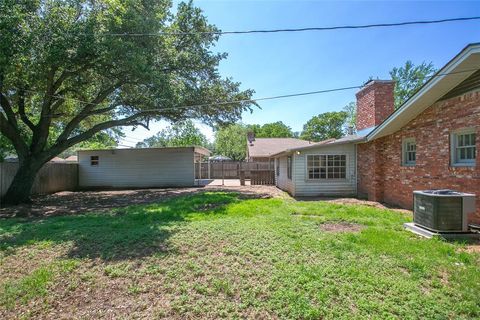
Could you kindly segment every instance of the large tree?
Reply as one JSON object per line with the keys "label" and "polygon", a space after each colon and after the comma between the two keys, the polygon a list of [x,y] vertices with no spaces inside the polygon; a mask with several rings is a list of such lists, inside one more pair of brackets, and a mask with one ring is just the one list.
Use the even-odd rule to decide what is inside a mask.
{"label": "large tree", "polygon": [[[191,118],[199,119],[209,124],[235,122],[242,112],[251,108],[251,90],[239,91],[239,83],[219,76],[218,64],[227,54],[212,52],[212,47],[218,39],[218,28],[208,23],[201,11],[190,3],[179,3],[177,10],[172,10],[170,0],[2,0],[0,4],[0,103],[0,133],[6,137],[14,147],[19,159],[20,167],[3,200],[8,203],[26,202],[36,174],[43,164],[63,151],[106,130],[123,126],[148,126],[151,120],[163,119],[175,122]],[[225,101],[244,101],[235,103],[217,103]]]}
{"label": "large tree", "polygon": [[344,134],[344,128],[348,115],[344,110],[339,112],[329,112],[323,113],[313,117],[304,125],[303,130],[301,134],[301,138],[306,140],[318,142],[324,140],[331,138],[341,138]]}
{"label": "large tree", "polygon": [[194,146],[210,147],[209,143],[206,137],[195,125],[192,120],[186,120],[174,124],[160,131],[155,135],[145,139],[141,142],[137,143],[136,147],[142,148],[153,147],[171,147]]}
{"label": "large tree", "polygon": [[423,62],[419,65],[415,65],[409,60],[402,66],[393,68],[390,72],[391,79],[396,81],[394,94],[395,108],[399,107],[409,98],[418,91],[419,88],[429,79],[428,76],[434,73],[436,70],[431,62]]}

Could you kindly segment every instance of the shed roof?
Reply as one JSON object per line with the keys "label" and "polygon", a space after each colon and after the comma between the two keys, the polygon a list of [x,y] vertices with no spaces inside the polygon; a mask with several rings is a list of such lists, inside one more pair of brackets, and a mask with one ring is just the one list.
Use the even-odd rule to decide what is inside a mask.
{"label": "shed roof", "polygon": [[256,138],[252,142],[248,142],[248,152],[250,157],[259,157],[257,158],[266,157],[270,157],[275,154],[287,149],[307,146],[314,143],[309,141],[293,138]]}
{"label": "shed roof", "polygon": [[191,149],[193,152],[201,154],[207,156],[209,156],[211,152],[206,148],[199,146],[189,146],[185,147],[166,147],[144,148],[119,148],[101,149],[79,150],[76,152],[80,153],[84,152],[101,151],[110,151],[115,150],[130,151],[134,152],[140,150],[159,150],[157,151],[166,150],[173,150],[178,149],[176,150],[185,149]]}

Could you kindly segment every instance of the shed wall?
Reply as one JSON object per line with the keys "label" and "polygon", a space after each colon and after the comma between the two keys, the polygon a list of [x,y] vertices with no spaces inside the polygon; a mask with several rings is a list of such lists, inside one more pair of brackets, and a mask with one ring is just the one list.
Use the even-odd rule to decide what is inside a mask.
{"label": "shed wall", "polygon": [[[83,188],[94,187],[110,187],[115,188],[138,187],[173,187],[194,186],[194,153],[193,148],[180,148],[178,149],[150,149],[81,151],[78,153],[79,169],[79,186]],[[97,166],[92,166],[90,162],[92,156],[99,156],[99,162]]]}

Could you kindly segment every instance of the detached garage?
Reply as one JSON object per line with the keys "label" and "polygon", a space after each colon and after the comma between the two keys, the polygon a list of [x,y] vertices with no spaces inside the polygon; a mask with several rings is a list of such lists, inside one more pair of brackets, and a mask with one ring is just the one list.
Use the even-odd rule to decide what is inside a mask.
{"label": "detached garage", "polygon": [[160,187],[187,187],[195,185],[195,162],[199,161],[204,157],[210,155],[210,151],[201,147],[174,147],[170,148],[143,148],[78,151],[79,177],[79,187],[84,188],[137,188]]}

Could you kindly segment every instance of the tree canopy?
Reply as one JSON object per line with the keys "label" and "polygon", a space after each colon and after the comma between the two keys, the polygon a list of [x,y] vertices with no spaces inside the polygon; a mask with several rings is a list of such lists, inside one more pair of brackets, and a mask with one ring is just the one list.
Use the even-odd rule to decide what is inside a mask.
{"label": "tree canopy", "polygon": [[195,146],[211,147],[210,146],[206,137],[195,125],[191,120],[181,121],[160,131],[155,135],[145,139],[141,142],[137,143],[136,147],[140,148],[155,147],[172,147]]}
{"label": "tree canopy", "polygon": [[[208,124],[226,124],[238,120],[243,112],[252,108],[251,97],[253,90],[240,91],[238,83],[229,78],[222,78],[218,71],[218,64],[227,54],[212,52],[219,35],[215,33],[218,29],[207,21],[201,10],[193,6],[192,2],[179,4],[177,10],[172,10],[170,0],[130,0],[126,1],[114,0],[27,0],[23,1],[5,0],[0,3],[0,106],[0,131],[14,147],[20,162],[20,167],[5,197],[5,201],[16,203],[26,200],[36,173],[45,162],[69,148],[111,128],[126,126],[149,126],[150,121],[162,119],[174,122],[190,119],[198,119]],[[245,102],[217,103],[240,100]]]}
{"label": "tree canopy", "polygon": [[409,60],[402,66],[393,68],[390,72],[391,79],[396,81],[394,94],[395,104],[395,108],[399,107],[409,98],[428,80],[428,76],[432,74],[436,71],[432,62],[423,62],[419,65],[415,65]]}
{"label": "tree canopy", "polygon": [[346,120],[348,116],[347,112],[343,111],[338,112],[329,112],[323,113],[313,117],[303,126],[303,130],[301,134],[301,139],[318,142],[324,140],[332,138],[341,138],[344,134],[344,128]]}
{"label": "tree canopy", "polygon": [[247,140],[247,135],[248,128],[245,124],[234,124],[220,128],[215,132],[215,153],[219,155],[227,156],[233,160],[240,161],[244,160],[246,158]]}
{"label": "tree canopy", "polygon": [[294,135],[292,129],[281,121],[271,123],[267,123],[263,125],[249,125],[248,130],[255,133],[255,137],[262,138],[278,138],[293,137]]}

